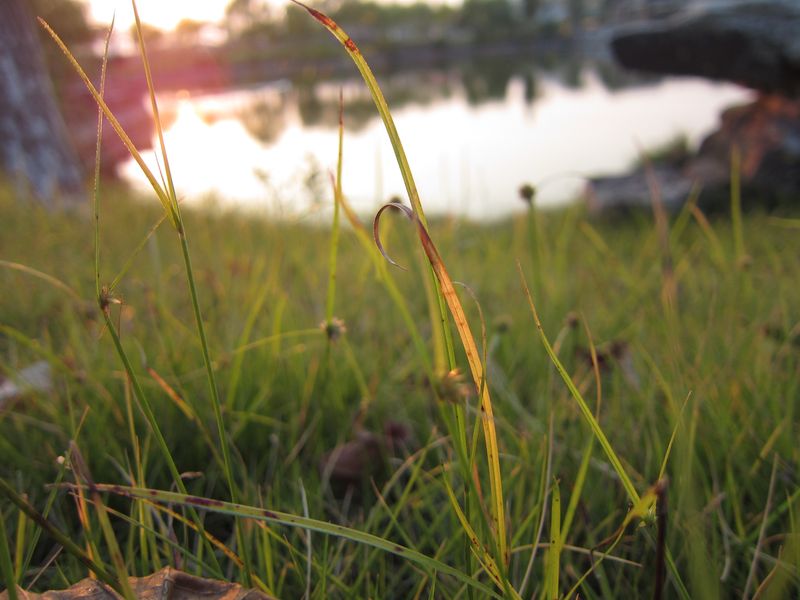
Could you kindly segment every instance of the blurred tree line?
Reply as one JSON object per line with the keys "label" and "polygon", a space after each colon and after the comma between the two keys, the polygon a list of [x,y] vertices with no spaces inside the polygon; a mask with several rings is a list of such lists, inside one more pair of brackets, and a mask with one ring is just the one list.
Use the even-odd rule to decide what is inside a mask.
{"label": "blurred tree line", "polygon": [[[496,40],[511,40],[541,34],[569,35],[578,32],[586,18],[610,14],[607,6],[622,0],[464,0],[461,5],[447,5],[422,2],[406,4],[368,0],[324,0],[314,3],[315,7],[329,15],[358,40],[415,43],[440,41],[466,43]],[[271,42],[276,43],[305,42],[327,35],[299,6],[287,5],[285,11],[276,9],[265,0],[232,0],[228,6],[226,24],[230,43],[262,45]]]}

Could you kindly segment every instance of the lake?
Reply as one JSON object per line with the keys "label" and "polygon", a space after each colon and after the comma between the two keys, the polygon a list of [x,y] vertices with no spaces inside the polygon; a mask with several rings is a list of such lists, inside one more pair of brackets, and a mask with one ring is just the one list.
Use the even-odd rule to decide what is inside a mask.
{"label": "lake", "polygon": [[[594,66],[544,69],[534,65],[508,65],[496,61],[486,69],[465,67],[379,76],[428,214],[454,214],[473,219],[496,219],[525,208],[516,191],[522,183],[532,183],[540,190],[536,200],[543,206],[568,202],[581,194],[587,176],[623,173],[642,153],[684,136],[692,148],[717,126],[721,109],[750,100],[753,93],[733,85],[691,78],[641,79]],[[336,170],[340,88],[344,94],[344,128],[343,191],[356,209],[367,214],[394,195],[405,198],[403,184],[385,131],[361,79],[317,82],[300,77],[211,94],[175,93],[159,97],[171,167],[179,196],[189,203],[215,198],[215,202],[291,218],[329,212],[332,200],[330,173]],[[148,184],[131,160],[119,167],[121,176],[144,190]],[[150,166],[157,168],[152,150],[143,153]]]}

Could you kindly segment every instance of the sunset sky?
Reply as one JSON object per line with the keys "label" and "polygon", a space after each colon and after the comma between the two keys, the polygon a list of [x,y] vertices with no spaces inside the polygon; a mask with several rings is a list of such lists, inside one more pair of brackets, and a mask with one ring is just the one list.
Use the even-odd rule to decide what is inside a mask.
{"label": "sunset sky", "polygon": [[[217,21],[223,18],[229,0],[137,0],[137,5],[142,21],[162,29],[173,29],[182,19],[190,19],[200,21]],[[88,0],[90,7],[90,14],[93,19],[101,23],[108,23],[116,9],[116,28],[127,30],[134,22],[133,11],[130,0]]]}

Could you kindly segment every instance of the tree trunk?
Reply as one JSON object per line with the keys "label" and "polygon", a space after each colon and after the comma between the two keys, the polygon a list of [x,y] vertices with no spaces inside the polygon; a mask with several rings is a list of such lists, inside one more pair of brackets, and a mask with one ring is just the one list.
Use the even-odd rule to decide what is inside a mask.
{"label": "tree trunk", "polygon": [[34,199],[49,207],[77,202],[86,199],[81,166],[77,154],[72,146],[50,81],[36,29],[38,25],[27,7],[27,0],[0,0],[0,125],[0,164],[15,185],[19,198]]}

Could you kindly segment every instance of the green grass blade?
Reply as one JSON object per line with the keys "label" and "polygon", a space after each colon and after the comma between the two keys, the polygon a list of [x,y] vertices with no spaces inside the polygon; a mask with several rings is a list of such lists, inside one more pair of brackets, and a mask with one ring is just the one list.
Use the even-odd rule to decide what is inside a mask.
{"label": "green grass blade", "polygon": [[73,556],[82,563],[90,570],[96,574],[98,578],[116,590],[121,593],[121,588],[113,573],[109,572],[104,565],[97,562],[90,557],[66,535],[59,530],[46,519],[31,505],[14,490],[4,479],[0,478],[0,493],[4,494],[7,498],[21,510],[56,542],[64,547],[65,551]]}
{"label": "green grass blade", "polygon": [[470,542],[472,551],[478,559],[483,568],[495,584],[500,588],[507,587],[507,583],[504,582],[496,563],[489,553],[484,548],[479,538],[473,529],[459,505],[451,486],[445,477],[443,482],[453,509]]}
{"label": "green grass blade", "polygon": [[540,337],[547,353],[578,405],[585,419],[589,424],[621,482],[632,503],[639,504],[640,498],[631,480],[594,415],[554,351],[544,331],[521,267],[518,262],[520,278]]}
{"label": "green grass blade", "polygon": [[73,300],[78,303],[82,303],[83,301],[76,291],[59,279],[51,275],[25,265],[18,263],[0,259],[0,267],[24,273],[47,283],[57,289],[64,292]]}
{"label": "green grass blade", "polygon": [[131,587],[125,562],[116,539],[115,533],[112,527],[104,504],[91,478],[90,474],[76,443],[71,440],[69,452],[69,460],[77,481],[80,485],[85,484],[91,498],[97,511],[97,515],[106,544],[121,588],[121,593],[126,600],[137,600]]}
{"label": "green grass blade", "polygon": [[18,600],[17,583],[14,573],[14,569],[10,552],[9,545],[11,538],[7,533],[3,514],[0,511],[0,574],[6,586],[9,600]]}
{"label": "green grass blade", "polygon": [[495,591],[459,570],[410,548],[395,543],[377,536],[344,526],[288,513],[167,491],[106,484],[97,484],[97,490],[136,499],[145,499],[150,501],[194,507],[216,513],[276,523],[286,526],[302,528],[374,547],[401,557],[421,567],[429,573],[447,574],[460,582],[473,587],[490,597],[501,598]]}
{"label": "green grass blade", "polygon": [[[25,553],[25,546],[28,520],[24,512],[19,511],[17,526],[14,558],[13,565],[13,575],[14,581],[21,581],[23,576],[23,568]],[[3,522],[2,514],[0,514],[0,522]]]}
{"label": "green grass blade", "polygon": [[595,437],[590,437],[583,455],[578,471],[574,485],[563,521],[561,532],[561,536],[562,540],[566,540],[577,509],[581,494],[585,483],[589,465],[594,445]]}
{"label": "green grass blade", "polygon": [[[94,226],[94,240],[95,254],[94,258],[96,297],[99,304],[102,300],[102,289],[100,273],[100,185],[101,153],[103,133],[103,110],[98,107],[97,130],[96,137],[93,192]],[[105,38],[101,69],[99,97],[104,100],[110,38],[114,29],[115,19],[115,13]]]}
{"label": "green grass blade", "polygon": [[167,194],[144,161],[141,155],[113,113],[106,104],[99,91],[95,88],[90,79],[71,52],[60,38],[44,20],[39,17],[39,22],[63,52],[72,66],[83,81],[92,96],[132,157],[136,162],[147,179],[172,222],[173,226],[177,226],[178,221]]}
{"label": "green grass blade", "polygon": [[[164,139],[150,68],[135,0],[132,0],[140,51],[156,128],[158,135],[168,191],[154,184],[155,178],[147,177],[165,196],[165,206],[171,216],[179,239],[191,301],[192,308],[202,353],[214,417],[217,426],[217,430],[224,463],[224,472],[231,499],[235,503],[238,499],[238,493],[234,478],[228,438],[222,417],[221,406],[214,368],[211,360],[208,341],[199,301],[189,247],[189,243],[177,200]],[[238,549],[244,560],[243,576],[246,585],[251,586],[249,557],[240,524],[235,525]],[[98,98],[98,102],[102,102],[102,98]]]}
{"label": "green grass blade", "polygon": [[427,223],[410,167],[387,103],[383,94],[368,64],[353,40],[336,22],[326,15],[296,0],[291,0],[304,9],[327,29],[343,46],[355,64],[366,84],[382,119],[391,142],[412,207],[425,227],[427,227]]}
{"label": "green grass blade", "polygon": [[342,195],[343,137],[344,133],[343,124],[343,93],[340,88],[339,97],[338,154],[336,175],[334,183],[334,210],[331,231],[331,238],[329,258],[329,276],[326,305],[326,323],[330,327],[332,323],[334,312],[336,289],[336,270],[340,225],[340,210]]}
{"label": "green grass blade", "polygon": [[155,87],[153,83],[150,65],[145,46],[141,23],[136,2],[135,0],[131,0],[133,10],[135,19],[135,29],[137,36],[138,44],[145,74],[154,123],[159,141],[161,156],[164,167],[164,171],[171,212],[176,215],[178,222],[180,219],[180,208],[178,204],[164,139],[163,131],[158,106],[155,95]]}
{"label": "green grass blade", "polygon": [[550,532],[551,536],[550,543],[545,564],[545,592],[547,600],[557,600],[559,597],[559,585],[560,555],[563,544],[563,540],[561,536],[561,499],[559,481],[556,479],[553,483],[553,488],[551,506],[551,513]]}
{"label": "green grass blade", "polygon": [[109,291],[113,292],[132,266],[136,258],[148,242],[164,222],[167,218],[167,214],[162,214],[136,246],[131,252],[123,265],[108,287]]}
{"label": "green grass blade", "polygon": [[671,452],[679,428],[681,423],[684,411],[691,396],[691,391],[687,396],[681,408],[667,446],[663,460],[659,472],[658,479],[660,480],[664,477]]}
{"label": "green grass blade", "polygon": [[745,256],[744,238],[742,224],[741,195],[741,151],[737,145],[733,145],[731,149],[731,172],[730,176],[731,200],[731,219],[734,237],[734,244],[736,260],[740,265]]}

